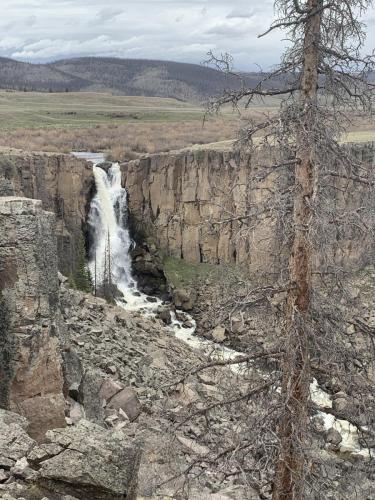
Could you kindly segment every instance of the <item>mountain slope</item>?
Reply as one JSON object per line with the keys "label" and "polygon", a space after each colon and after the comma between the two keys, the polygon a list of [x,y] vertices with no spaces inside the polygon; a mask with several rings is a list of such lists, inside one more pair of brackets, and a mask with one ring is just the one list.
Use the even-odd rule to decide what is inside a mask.
{"label": "mountain slope", "polygon": [[[33,64],[16,61],[5,58],[0,58],[0,88],[20,90],[51,91],[106,91],[122,95],[136,95],[166,97],[170,97],[186,101],[199,101],[222,92],[224,88],[238,88],[240,84],[235,77],[226,75],[214,69],[192,64],[163,61],[147,60],[85,57],[83,58],[67,59],[48,64]],[[255,85],[259,79],[259,75],[255,74],[245,75],[246,83],[251,86]]]}
{"label": "mountain slope", "polygon": [[109,58],[80,58],[60,61],[51,65],[67,74],[86,79],[103,88],[111,89],[117,92],[129,95],[139,95],[165,97],[171,97],[184,100],[199,100],[221,92],[225,88],[232,88],[240,86],[238,80],[233,77],[229,77],[214,69],[193,64],[151,60],[137,60]]}
{"label": "mountain slope", "polygon": [[90,83],[85,81],[80,78],[72,75],[66,74],[51,66],[42,64],[34,64],[17,61],[7,58],[0,58],[0,88],[22,90],[55,91],[55,92],[68,90],[73,91],[79,91]]}

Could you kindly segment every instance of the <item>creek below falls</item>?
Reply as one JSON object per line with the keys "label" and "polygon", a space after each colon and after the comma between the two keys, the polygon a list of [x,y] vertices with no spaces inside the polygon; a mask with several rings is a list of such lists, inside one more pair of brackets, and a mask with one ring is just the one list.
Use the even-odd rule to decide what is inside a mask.
{"label": "creek below falls", "polygon": [[[104,153],[78,152],[72,152],[74,156],[90,161],[93,165],[93,172],[96,188],[96,193],[91,201],[88,222],[92,235],[90,243],[88,266],[96,289],[108,281],[120,292],[116,298],[116,304],[128,311],[137,311],[145,315],[156,315],[159,307],[167,304],[158,298],[149,296],[138,290],[137,282],[132,273],[132,264],[129,252],[135,245],[129,232],[128,221],[128,204],[127,193],[121,182],[121,173],[119,164],[106,162]],[[347,421],[338,419],[326,410],[332,408],[332,397],[320,388],[315,378],[310,386],[311,401],[320,409],[312,418],[321,418],[326,431],[333,428],[341,434],[342,438],[339,451],[357,455],[368,456],[372,455],[372,451],[361,447],[359,443],[360,430],[355,426]],[[195,334],[196,326],[195,320],[184,311],[171,312],[172,322],[171,326],[176,337],[191,347],[200,350],[212,359],[232,360],[244,354],[212,341],[201,338]],[[241,373],[241,364],[232,364],[229,369],[237,373]],[[101,168],[100,164],[105,162],[105,169]],[[188,320],[180,321],[181,316]]]}

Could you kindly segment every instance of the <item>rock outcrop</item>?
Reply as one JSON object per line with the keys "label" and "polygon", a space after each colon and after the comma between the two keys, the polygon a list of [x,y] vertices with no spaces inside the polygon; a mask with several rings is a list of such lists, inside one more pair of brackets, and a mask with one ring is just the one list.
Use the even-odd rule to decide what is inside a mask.
{"label": "rock outcrop", "polygon": [[56,230],[58,246],[59,268],[64,275],[69,276],[75,269],[79,247],[82,242],[82,231],[84,227],[94,184],[91,166],[84,160],[76,158],[70,155],[47,153],[33,153],[16,150],[0,151],[0,196],[18,196],[41,200],[44,210],[55,212],[57,219],[57,226]]}
{"label": "rock outcrop", "polygon": [[89,498],[95,500],[132,500],[136,498],[139,463],[141,455],[141,446],[137,441],[129,440],[123,433],[105,429],[86,420],[81,420],[76,426],[63,429],[48,430],[44,443],[39,445],[27,434],[28,420],[14,413],[0,410],[0,466],[4,477],[0,479],[0,498],[50,499],[63,500],[68,499],[85,500]]}
{"label": "rock outcrop", "polygon": [[42,439],[47,429],[65,426],[62,370],[59,349],[59,312],[55,220],[54,214],[43,211],[41,201],[12,197],[1,197],[0,202],[0,282],[2,315],[7,320],[2,326],[1,347],[0,380],[1,406],[16,411],[30,420],[30,435],[37,439]]}

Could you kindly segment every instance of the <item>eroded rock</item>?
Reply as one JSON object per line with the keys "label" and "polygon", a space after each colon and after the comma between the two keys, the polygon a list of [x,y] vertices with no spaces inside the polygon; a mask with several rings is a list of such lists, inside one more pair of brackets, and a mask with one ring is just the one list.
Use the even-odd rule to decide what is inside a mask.
{"label": "eroded rock", "polygon": [[47,438],[50,442],[60,446],[65,450],[57,455],[42,462],[39,472],[39,484],[47,486],[60,494],[71,495],[79,499],[94,498],[98,500],[134,499],[137,486],[137,476],[141,453],[141,444],[130,444],[128,439],[122,433],[106,430],[90,422],[82,420],[77,426],[66,429],[56,429],[47,433]]}

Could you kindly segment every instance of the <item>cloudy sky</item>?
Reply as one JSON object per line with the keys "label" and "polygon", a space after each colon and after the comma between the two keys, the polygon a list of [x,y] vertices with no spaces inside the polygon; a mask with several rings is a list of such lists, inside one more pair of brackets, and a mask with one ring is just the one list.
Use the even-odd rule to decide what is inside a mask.
{"label": "cloudy sky", "polygon": [[[277,32],[258,41],[257,35],[267,27],[273,18],[273,0],[41,0],[1,0],[0,33],[0,55],[30,62],[41,62],[82,55],[111,56],[129,58],[148,58],[201,63],[210,49],[217,53],[230,52],[234,57],[236,67],[245,70],[254,69],[254,62],[265,68],[276,63],[282,49],[282,33]],[[369,27],[368,49],[375,47],[375,10],[370,10],[366,17]]]}

